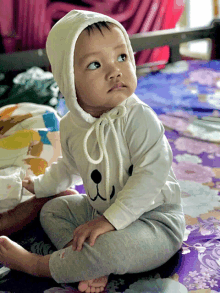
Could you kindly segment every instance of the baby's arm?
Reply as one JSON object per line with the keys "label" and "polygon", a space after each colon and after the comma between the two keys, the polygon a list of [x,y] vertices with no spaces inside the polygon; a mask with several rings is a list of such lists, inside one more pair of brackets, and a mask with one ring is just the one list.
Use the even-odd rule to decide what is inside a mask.
{"label": "baby's arm", "polygon": [[72,185],[75,184],[82,184],[82,180],[78,171],[74,158],[70,152],[68,142],[71,135],[69,131],[71,132],[70,122],[68,119],[68,115],[61,120],[60,125],[60,137],[62,153],[62,156],[58,158],[56,162],[52,163],[50,167],[47,167],[44,174],[38,176],[33,178],[34,182],[34,191],[37,198],[47,197],[64,191]]}

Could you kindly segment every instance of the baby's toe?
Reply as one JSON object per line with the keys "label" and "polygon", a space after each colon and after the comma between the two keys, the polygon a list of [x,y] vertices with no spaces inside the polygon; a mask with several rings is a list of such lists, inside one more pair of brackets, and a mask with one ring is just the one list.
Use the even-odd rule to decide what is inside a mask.
{"label": "baby's toe", "polygon": [[81,281],[80,283],[79,281],[78,290],[81,292],[86,292],[87,293],[87,291],[86,291],[89,287],[89,285],[88,281]]}

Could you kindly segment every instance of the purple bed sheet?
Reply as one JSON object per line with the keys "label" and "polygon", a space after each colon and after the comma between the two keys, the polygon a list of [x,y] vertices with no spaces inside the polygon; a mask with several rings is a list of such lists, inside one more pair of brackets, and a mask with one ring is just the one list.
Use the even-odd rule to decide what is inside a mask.
{"label": "purple bed sheet", "polygon": [[136,92],[138,96],[155,110],[166,129],[165,133],[173,151],[173,168],[182,189],[182,198],[184,211],[187,224],[180,265],[176,271],[176,278],[191,292],[220,292],[220,176],[220,61],[180,61],[157,73],[153,73],[139,80],[138,87]]}
{"label": "purple bed sheet", "polygon": [[[109,281],[106,292],[144,293],[149,291],[144,290],[142,285],[150,278],[160,277],[165,278],[170,277],[186,286],[188,292],[199,293],[215,293],[220,292],[220,61],[180,61],[168,66],[159,72],[149,74],[139,79],[136,94],[145,102],[155,110],[165,127],[165,133],[173,151],[173,167],[182,189],[182,199],[186,222],[186,232],[182,249],[166,264],[153,272],[132,275],[112,276]],[[75,285],[57,284],[51,280],[41,280],[16,272],[12,272],[0,281],[0,292],[28,292],[53,293],[58,292],[63,293],[78,292]],[[14,236],[14,240],[18,242],[31,251],[42,255],[54,252],[54,248],[38,224],[36,223]],[[65,105],[60,103],[56,110],[64,115],[66,110]],[[80,192],[84,192],[83,186],[76,186]]]}

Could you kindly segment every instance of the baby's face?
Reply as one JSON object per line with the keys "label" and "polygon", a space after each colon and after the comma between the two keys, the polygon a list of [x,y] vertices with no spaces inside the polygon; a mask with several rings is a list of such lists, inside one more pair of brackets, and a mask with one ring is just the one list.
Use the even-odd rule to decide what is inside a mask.
{"label": "baby's face", "polygon": [[94,117],[99,117],[104,113],[110,110],[122,102],[135,92],[137,81],[135,69],[130,59],[125,39],[122,32],[116,25],[110,24],[110,30],[104,27],[102,27],[103,36],[97,28],[96,28],[88,34],[87,29],[82,32],[77,40],[75,48],[74,59],[75,84],[78,103],[83,109]]}

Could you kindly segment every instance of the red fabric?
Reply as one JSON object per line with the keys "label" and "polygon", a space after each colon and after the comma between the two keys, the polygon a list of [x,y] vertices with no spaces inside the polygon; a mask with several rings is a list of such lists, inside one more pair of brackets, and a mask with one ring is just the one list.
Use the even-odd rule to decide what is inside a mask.
{"label": "red fabric", "polygon": [[[166,13],[164,13],[163,22],[162,20],[161,30],[170,29],[175,28],[176,24],[180,18],[184,10],[184,4],[185,0],[168,0],[167,2],[167,6]],[[154,62],[159,60],[163,60],[168,61],[169,57],[169,48],[170,47],[166,46],[162,48],[157,48],[153,50],[150,62]]]}
{"label": "red fabric", "polygon": [[[51,2],[48,0],[20,0],[18,1],[14,1],[14,9],[17,13],[16,17],[17,21],[15,28],[17,32],[17,37],[20,41],[19,46],[19,50],[28,50],[32,49],[45,48],[45,44],[47,36],[54,22],[62,17],[71,10],[74,9],[90,10],[108,15],[122,23],[126,29],[129,35],[142,32],[154,31],[174,28],[184,9],[184,0],[84,0],[84,3],[90,5],[91,7],[82,6],[61,2]],[[169,49],[168,47],[152,49],[136,53],[135,57],[137,65],[140,65],[149,62],[153,62],[163,60],[167,61],[169,58]],[[1,12],[1,5],[5,5],[3,2],[8,3],[14,0],[2,0],[0,7]],[[13,51],[13,48],[6,48],[7,52]]]}
{"label": "red fabric", "polygon": [[6,52],[8,52],[13,51],[16,41],[14,29],[14,21],[13,4],[13,0],[1,0],[0,5],[0,33],[3,39],[3,45]]}

